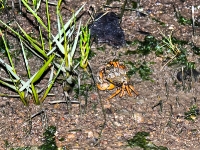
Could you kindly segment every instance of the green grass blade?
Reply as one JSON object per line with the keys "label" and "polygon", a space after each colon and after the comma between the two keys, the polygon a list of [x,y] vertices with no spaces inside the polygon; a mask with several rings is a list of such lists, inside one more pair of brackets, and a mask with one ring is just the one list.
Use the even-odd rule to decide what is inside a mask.
{"label": "green grass blade", "polygon": [[23,58],[24,58],[26,68],[28,75],[29,79],[31,77],[30,68],[28,64],[28,62],[25,52],[23,44],[21,40],[20,38],[20,40],[21,46]]}
{"label": "green grass blade", "polygon": [[17,92],[17,88],[13,85],[8,83],[1,80],[0,79],[0,83],[5,86],[8,87]]}
{"label": "green grass blade", "polygon": [[22,91],[21,93],[18,88],[18,87],[15,86],[1,80],[0,79],[0,83],[5,86],[13,90],[18,93],[20,98],[24,105],[27,105],[27,102],[25,97],[25,93]]}
{"label": "green grass blade", "polygon": [[31,83],[31,87],[33,94],[35,104],[39,105],[40,103],[38,96],[37,90],[36,90],[34,85],[32,84],[34,83]]}
{"label": "green grass blade", "polygon": [[48,30],[49,31],[48,34],[49,44],[48,42],[50,51],[52,49],[52,45],[50,44],[52,44],[51,39],[51,24],[49,11],[48,6],[49,8],[48,4],[48,0],[46,0],[46,14],[47,18]]}
{"label": "green grass blade", "polygon": [[72,64],[72,61],[75,51],[76,50],[79,37],[80,33],[81,21],[80,21],[78,29],[77,34],[74,41],[72,49],[68,56],[68,60],[70,63],[68,64]]}
{"label": "green grass blade", "polygon": [[40,69],[35,76],[32,81],[32,83],[34,83],[39,80],[44,73],[49,67],[50,64],[53,60],[55,56],[56,55],[51,55],[53,56],[50,56],[48,60]]}
{"label": "green grass blade", "polygon": [[[55,42],[59,41],[58,42],[61,43],[64,41],[64,37],[60,38],[59,39],[59,40],[57,38],[52,35],[54,43]],[[65,35],[69,40],[70,36],[68,35],[73,34],[71,31],[72,30],[68,30],[65,34]],[[54,46],[51,51],[48,52],[47,55],[48,56],[54,52],[57,48],[57,46]],[[75,28],[74,24],[71,28]],[[64,55],[64,51],[60,51],[63,53]],[[62,30],[62,29],[61,28],[61,30]]]}
{"label": "green grass blade", "polygon": [[[86,3],[85,4],[81,6],[78,10],[78,12],[77,10],[71,19],[70,17],[70,20],[66,23],[64,27],[64,31],[66,31],[66,29],[70,26],[71,22],[75,19],[73,18],[76,17],[80,12],[82,10]],[[63,33],[63,30],[60,30],[61,32],[57,34],[55,38],[58,39],[60,35],[64,34]],[[54,41],[53,40],[53,42],[54,42]]]}
{"label": "green grass blade", "polygon": [[26,107],[27,105],[27,100],[25,96],[25,92],[19,92],[19,91],[18,89],[18,93],[19,95],[21,100]]}
{"label": "green grass blade", "polygon": [[[60,72],[62,67],[64,66],[65,60],[63,60],[62,65],[61,63],[60,67],[57,72],[54,78],[53,79],[53,81],[50,76],[50,82],[49,80],[50,84],[49,83],[48,87],[45,92],[43,96],[40,101],[41,101],[42,104],[43,102],[47,96],[53,85],[54,85],[55,81],[57,78]],[[52,68],[52,76],[53,76],[54,68]]]}
{"label": "green grass blade", "polygon": [[14,30],[9,26],[0,20],[0,23],[4,25],[4,26],[10,30],[16,35],[22,39],[24,38],[19,34],[19,33]]}
{"label": "green grass blade", "polygon": [[41,0],[33,0],[34,5],[35,9],[35,13],[39,8],[41,3]]}
{"label": "green grass blade", "polygon": [[[8,59],[11,65],[12,69],[12,70],[16,75],[16,72],[13,61],[12,60],[9,49],[8,48],[7,44],[4,37],[4,34],[2,34],[2,37],[5,47],[7,53]],[[1,29],[0,31],[1,33]]]}
{"label": "green grass blade", "polygon": [[[25,82],[18,76],[17,75],[17,74],[12,71],[12,67],[7,64],[0,58],[0,64],[2,64],[7,70],[15,79],[13,79],[10,81],[8,82],[15,82],[15,80],[18,81],[20,81],[23,86],[21,88],[23,87],[23,89],[21,90],[18,91],[23,91],[26,87],[30,93],[31,91],[28,87],[29,84],[30,86],[30,81],[29,83]],[[34,77],[33,75],[32,79]]]}
{"label": "green grass blade", "polygon": [[[26,82],[24,82],[22,86],[19,90],[19,91],[23,91],[24,89],[28,89],[31,90],[29,88],[32,81],[35,77],[38,72],[37,72]],[[32,91],[28,91],[31,93],[32,93]]]}
{"label": "green grass blade", "polygon": [[45,58],[47,58],[47,56],[45,52],[36,44],[35,43],[34,41],[36,41],[31,37],[18,25],[18,26],[25,36],[30,43],[38,52],[39,53]]}
{"label": "green grass blade", "polygon": [[57,46],[63,55],[65,52],[64,48],[61,42],[59,41],[52,35],[53,38],[56,43]]}
{"label": "green grass blade", "polygon": [[25,0],[21,0],[26,8],[27,8],[31,13],[37,20],[45,29],[48,33],[49,32],[47,27],[45,25],[41,19],[32,9],[27,3]]}

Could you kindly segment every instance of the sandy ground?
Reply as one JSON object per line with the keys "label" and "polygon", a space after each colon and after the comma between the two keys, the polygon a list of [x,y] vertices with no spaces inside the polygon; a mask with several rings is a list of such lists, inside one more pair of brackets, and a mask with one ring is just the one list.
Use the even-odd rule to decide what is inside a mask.
{"label": "sandy ground", "polygon": [[[51,92],[56,96],[48,97],[40,107],[33,104],[30,97],[30,103],[28,107],[24,106],[17,98],[0,97],[0,149],[27,146],[36,146],[41,145],[43,138],[43,134],[45,127],[52,125],[57,127],[56,140],[58,147],[65,147],[68,149],[128,149],[126,140],[134,136],[136,133],[141,131],[150,132],[150,138],[154,144],[165,146],[172,150],[187,150],[191,149],[196,150],[200,149],[199,143],[200,141],[200,121],[198,117],[193,121],[184,120],[184,112],[188,111],[192,105],[200,106],[199,82],[194,82],[190,88],[189,82],[184,90],[182,84],[176,80],[176,75],[181,69],[182,65],[166,66],[161,70],[166,62],[165,57],[157,57],[152,51],[149,55],[133,54],[126,55],[126,51],[135,51],[137,47],[130,44],[117,49],[107,45],[97,45],[94,43],[91,49],[95,54],[90,60],[91,67],[95,77],[100,67],[104,65],[111,60],[116,59],[122,62],[128,61],[135,62],[148,63],[152,71],[150,76],[151,81],[142,80],[138,73],[132,76],[130,80],[139,93],[138,97],[134,96],[130,98],[127,94],[120,99],[118,95],[112,99],[107,104],[106,98],[115,91],[99,91],[100,98],[91,78],[83,71],[79,74],[82,78],[81,85],[85,85],[89,90],[84,91],[88,98],[82,96],[78,99],[81,101],[81,107],[77,104],[72,104],[72,108],[70,111],[65,103],[55,104],[48,104],[52,101],[65,99],[61,84],[56,83]],[[150,13],[146,17],[138,16],[135,11],[125,11],[121,25],[125,35],[126,41],[144,40],[145,35],[138,32],[140,30],[150,33],[158,39],[162,37],[160,32],[169,35],[173,28],[173,36],[181,40],[192,41],[198,46],[198,26],[194,37],[192,34],[192,25],[181,25],[178,21],[176,15],[175,10],[179,11],[181,15],[189,19],[191,18],[191,7],[195,5],[195,18],[198,18],[198,8],[199,0],[194,0],[181,1],[173,0],[147,1],[141,0],[140,5],[141,11]],[[90,6],[93,6],[97,12],[102,11],[112,11],[119,14],[120,8],[103,8],[105,1],[93,0],[88,0],[85,9],[88,10]],[[192,54],[190,46],[184,46],[187,50],[187,59],[192,62],[195,62],[196,69],[200,70],[199,66],[200,62],[198,55]],[[73,0],[75,1],[67,0],[64,6],[67,8],[76,9],[82,5],[85,1]],[[30,23],[24,17],[17,13],[16,16],[20,22],[27,31],[31,30]],[[41,65],[41,61],[34,58],[30,58],[31,68],[34,73]],[[9,40],[12,45],[12,50],[19,50],[19,44],[12,44],[19,42],[12,37]],[[19,70],[19,74],[23,75],[23,61],[18,59],[16,65]],[[9,20],[11,12],[1,12],[2,20]],[[1,93],[13,94],[13,92],[2,86],[0,86]],[[122,2],[114,2],[109,6],[116,7],[122,7]],[[129,0],[126,6],[128,8],[132,8],[132,0]],[[164,26],[152,19],[154,17],[164,23]],[[64,19],[67,20],[70,14],[66,8],[66,15]],[[3,77],[5,73],[1,67],[0,73]],[[38,86],[43,86],[45,82],[45,78]],[[42,112],[30,120],[30,116]],[[69,95],[74,98],[74,91]],[[56,21],[56,17],[52,15],[53,21]],[[83,18],[88,18],[90,15],[84,15]],[[87,106],[84,105],[87,98]],[[53,5],[50,10],[54,11]],[[104,46],[104,50],[99,49]],[[159,105],[162,101],[162,107]]]}

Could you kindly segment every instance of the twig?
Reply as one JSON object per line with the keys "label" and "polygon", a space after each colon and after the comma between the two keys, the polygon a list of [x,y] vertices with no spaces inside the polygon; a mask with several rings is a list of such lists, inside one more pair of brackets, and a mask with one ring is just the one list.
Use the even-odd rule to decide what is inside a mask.
{"label": "twig", "polygon": [[106,113],[104,109],[102,99],[98,89],[96,86],[96,82],[94,77],[90,63],[88,62],[89,69],[91,73],[94,84],[97,92],[100,104],[102,109],[104,120],[101,130],[99,134],[98,140],[95,144],[96,147],[100,142],[103,134],[103,131],[105,127],[107,122]]}
{"label": "twig", "polygon": [[161,69],[160,71],[162,71],[166,65],[172,61],[176,56],[175,54],[169,61],[167,61]]}
{"label": "twig", "polygon": [[[49,104],[53,104],[62,103],[67,103],[66,100],[57,100],[49,102]],[[74,104],[79,104],[81,103],[77,100],[78,101],[74,100],[75,101],[71,100],[71,103]]]}
{"label": "twig", "polygon": [[195,34],[195,24],[194,11],[194,6],[192,6],[192,23],[193,33],[193,37]]}
{"label": "twig", "polygon": [[120,20],[120,24],[121,24],[123,15],[124,15],[125,9],[126,3],[127,5],[127,0],[125,0],[121,8]]}

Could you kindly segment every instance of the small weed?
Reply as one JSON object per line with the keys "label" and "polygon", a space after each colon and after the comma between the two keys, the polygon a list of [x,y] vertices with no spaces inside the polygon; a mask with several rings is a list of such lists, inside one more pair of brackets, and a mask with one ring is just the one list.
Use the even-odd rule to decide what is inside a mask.
{"label": "small weed", "polygon": [[82,27],[81,30],[82,30],[82,34],[80,36],[80,45],[81,55],[80,66],[85,70],[87,68],[88,62],[88,56],[90,52],[90,32],[87,26],[86,27]]}
{"label": "small weed", "polygon": [[137,9],[138,3],[134,1],[132,1],[132,9]]}
{"label": "small weed", "polygon": [[[56,146],[55,135],[56,131],[56,127],[54,126],[49,126],[45,131],[43,134],[44,136],[44,143],[40,146],[39,147],[35,146],[17,147],[19,148],[10,148],[10,150],[34,150],[32,149],[39,150],[56,150],[59,148]],[[9,143],[8,145],[8,141],[5,141],[6,148],[7,146],[8,148]],[[61,148],[60,148],[61,150],[63,149]]]}
{"label": "small weed", "polygon": [[127,139],[128,145],[128,146],[133,147],[137,146],[144,149],[145,150],[168,150],[168,148],[166,147],[161,146],[157,146],[154,144],[148,139],[146,137],[150,135],[148,132],[138,132],[134,137],[128,140]]}
{"label": "small weed", "polygon": [[158,46],[160,45],[160,42],[159,41],[154,38],[156,37],[150,36],[146,36],[143,42],[139,42],[139,45],[136,51],[137,54],[141,54],[146,55],[153,51],[154,51],[159,54],[159,53],[163,53],[162,51],[162,47]]}
{"label": "small weed", "polygon": [[148,62],[143,62],[138,68],[138,72],[143,80],[151,80],[151,78],[149,77],[152,73],[152,72],[147,63]]}
{"label": "small weed", "polygon": [[139,43],[141,41],[136,40],[134,41],[126,41],[126,44],[129,45],[133,46]]}
{"label": "small weed", "polygon": [[185,67],[188,62],[186,55],[187,57],[187,49],[184,48],[185,45],[189,43],[188,42],[176,39],[176,38],[172,36],[172,32],[169,36],[165,36],[161,31],[161,35],[163,36],[162,42],[161,40],[162,44],[162,45],[164,49],[165,50],[163,54],[163,59],[164,57],[167,61],[163,67],[162,67],[163,69],[166,65],[171,66],[177,64],[181,65],[185,65]]}
{"label": "small weed", "polygon": [[147,55],[154,51],[157,57],[158,56],[159,56],[163,54],[164,48],[160,43],[162,42],[158,40],[153,36],[149,35],[145,37],[144,40],[145,41],[140,41],[136,40],[132,42],[128,41],[127,43],[133,46],[136,45],[138,45],[138,47],[136,51],[132,51],[128,50],[125,54],[126,55],[134,54],[138,54]]}
{"label": "small weed", "polygon": [[131,76],[137,72],[139,73],[140,77],[144,80],[151,80],[151,78],[149,77],[152,73],[152,72],[148,65],[149,65],[148,63],[144,61],[145,62],[140,62],[134,63],[130,61],[124,63],[129,64],[127,65],[131,66],[128,72],[127,71],[127,75],[130,79]]}
{"label": "small weed", "polygon": [[[137,50],[133,51],[129,50],[124,54],[128,55],[137,54],[147,55],[151,53],[151,52],[155,52],[156,56],[161,57],[166,59],[167,61],[166,65],[171,66],[176,64],[183,65],[187,66],[185,65],[188,63],[187,56],[187,50],[183,47],[189,43],[187,41],[179,40],[171,35],[170,36],[166,36],[162,33],[160,34],[164,37],[163,38],[162,40],[157,40],[155,37],[151,36],[146,36],[144,40],[145,41],[138,41],[138,40],[131,42],[129,40],[128,44],[135,45],[137,44],[138,46]],[[195,54],[200,54],[200,48],[196,47],[197,46],[192,46],[192,49]]]}
{"label": "small weed", "polygon": [[184,17],[180,15],[179,15],[178,19],[178,23],[180,23],[182,25],[192,25],[192,19],[187,19]]}
{"label": "small weed", "polygon": [[9,145],[9,143],[6,139],[4,142],[5,147],[7,148]]}
{"label": "small weed", "polygon": [[39,149],[44,150],[56,150],[57,148],[55,138],[56,127],[54,126],[49,126],[46,130],[43,135],[44,135],[44,140],[45,138],[44,145],[43,143],[40,147],[39,145]]}
{"label": "small weed", "polygon": [[178,55],[177,55],[176,59],[173,59],[170,63],[169,61],[168,66],[172,66],[177,64],[182,65],[186,65],[188,62],[186,55],[186,51],[184,50]]}
{"label": "small weed", "polygon": [[8,7],[7,4],[7,0],[0,0],[0,10],[2,10]]}
{"label": "small weed", "polygon": [[196,105],[192,105],[189,109],[189,111],[185,112],[184,115],[185,115],[184,119],[192,121],[196,121],[194,120],[196,119],[198,115],[200,115],[198,106]]}

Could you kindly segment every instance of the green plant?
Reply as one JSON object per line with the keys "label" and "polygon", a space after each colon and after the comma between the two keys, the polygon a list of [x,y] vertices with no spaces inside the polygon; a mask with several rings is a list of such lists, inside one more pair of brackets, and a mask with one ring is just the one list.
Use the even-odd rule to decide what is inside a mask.
{"label": "green plant", "polygon": [[[0,38],[0,53],[4,55],[6,55],[6,50],[3,38]],[[7,39],[6,44],[8,47],[9,48],[10,48],[9,41]]]}
{"label": "green plant", "polygon": [[[68,82],[70,85],[73,81],[73,71],[78,64],[74,64],[73,58],[77,47],[79,36],[81,32],[80,30],[81,26],[81,21],[77,28],[76,23],[76,17],[80,12],[83,9],[84,5],[75,12],[66,24],[64,24],[60,10],[62,0],[59,0],[56,5],[57,18],[58,30],[58,34],[54,37],[51,31],[51,25],[50,16],[48,8],[48,1],[45,2],[46,6],[46,13],[47,23],[46,25],[39,16],[37,11],[40,6],[40,1],[33,1],[33,4],[31,6],[26,0],[22,0],[23,5],[31,14],[37,22],[39,31],[39,40],[31,36],[16,22],[19,30],[15,30],[0,19],[0,23],[8,29],[19,39],[21,46],[22,55],[24,60],[28,78],[26,82],[19,76],[15,66],[13,62],[13,59],[8,46],[6,42],[6,38],[2,31],[0,31],[4,43],[9,64],[0,58],[0,63],[5,69],[8,74],[9,78],[0,78],[0,83],[3,85],[8,87],[16,92],[25,106],[29,103],[27,98],[30,93],[33,97],[34,103],[38,105],[42,103],[48,95],[57,78],[59,74],[63,74],[65,78],[65,82]],[[43,61],[43,65],[32,76],[31,72],[29,62],[26,54],[25,49],[33,53],[37,57]],[[36,83],[42,80],[43,76],[46,72],[50,72],[49,78],[45,88],[38,89],[35,87]],[[87,64],[87,60],[89,51],[89,46],[86,46],[86,50],[85,53],[81,53],[81,64],[83,65]],[[44,37],[46,33],[48,38],[46,42]],[[0,96],[7,96],[7,94],[2,94],[1,92]],[[76,32],[76,36],[71,36]]]}
{"label": "green plant", "polygon": [[126,62],[124,62],[130,66],[129,68],[130,68],[128,72],[127,73],[128,77],[130,77],[137,72],[139,73],[140,77],[144,80],[151,80],[151,78],[149,77],[152,73],[151,69],[149,67],[149,63],[148,63],[144,61],[145,62],[139,62],[141,61],[134,63],[130,61]]}
{"label": "green plant", "polygon": [[82,34],[80,36],[80,43],[81,55],[80,66],[84,69],[86,69],[88,64],[88,56],[90,52],[90,33],[88,27],[86,26],[87,27],[83,27],[81,28]]}
{"label": "green plant", "polygon": [[145,150],[168,150],[168,148],[166,147],[161,146],[157,146],[154,144],[148,139],[146,137],[150,135],[148,132],[139,132],[134,136],[132,137],[134,138],[132,138],[128,140],[127,139],[128,146],[133,147],[137,146],[144,149]]}
{"label": "green plant", "polygon": [[158,54],[162,54],[162,47],[158,45],[160,45],[160,41],[156,40],[156,38],[152,36],[146,36],[144,40],[145,41],[139,41],[137,40],[132,42],[131,45],[135,45],[138,44],[137,50],[135,51],[128,51],[125,53],[126,55],[131,54],[137,54],[148,55],[150,52],[155,51],[156,53],[156,54],[160,55]]}
{"label": "green plant", "polygon": [[185,112],[184,115],[185,115],[184,119],[188,120],[193,121],[196,119],[199,114],[199,107],[198,109],[197,105],[192,105],[189,109],[189,111]]}
{"label": "green plant", "polygon": [[57,147],[55,139],[56,127],[54,126],[49,126],[45,131],[43,135],[44,135],[44,143],[40,146],[39,147],[40,150],[57,150],[58,147]]}
{"label": "green plant", "polygon": [[0,10],[5,9],[7,6],[7,0],[0,0]]}
{"label": "green plant", "polygon": [[[32,149],[37,150],[57,150],[58,148],[56,144],[55,135],[56,131],[56,127],[54,126],[48,126],[45,130],[44,134],[43,132],[44,139],[43,144],[39,146],[30,146],[22,147],[14,148],[10,148],[10,150],[34,150]],[[9,145],[7,141],[5,141],[6,143],[4,144]],[[62,150],[65,148],[61,148],[61,147],[58,149]],[[9,147],[7,146],[6,146],[7,148]]]}
{"label": "green plant", "polygon": [[192,19],[187,19],[181,15],[179,13],[177,20],[178,18],[178,23],[180,23],[182,25],[192,25]]}

